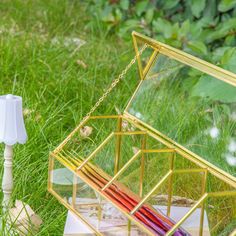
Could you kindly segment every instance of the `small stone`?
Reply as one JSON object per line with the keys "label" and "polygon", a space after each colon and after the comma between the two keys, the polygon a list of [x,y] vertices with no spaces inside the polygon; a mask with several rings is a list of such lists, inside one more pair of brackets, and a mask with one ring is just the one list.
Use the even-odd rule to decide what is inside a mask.
{"label": "small stone", "polygon": [[85,126],[81,128],[80,131],[80,135],[82,138],[86,138],[90,136],[92,134],[93,128],[89,126]]}
{"label": "small stone", "polygon": [[212,113],[213,111],[213,109],[206,109],[205,112],[208,113]]}
{"label": "small stone", "polygon": [[129,121],[123,120],[122,123],[122,128],[126,131],[127,130],[129,125],[128,122]]}
{"label": "small stone", "polygon": [[132,147],[132,150],[135,155],[140,149],[137,147]]}
{"label": "small stone", "polygon": [[35,117],[35,121],[37,122],[41,120],[42,117],[38,112]]}
{"label": "small stone", "polygon": [[31,115],[34,111],[34,110],[26,108],[24,109],[23,110],[23,115],[26,116],[27,116]]}
{"label": "small stone", "polygon": [[77,60],[76,62],[77,64],[85,69],[87,68],[87,64],[86,64],[81,60]]}

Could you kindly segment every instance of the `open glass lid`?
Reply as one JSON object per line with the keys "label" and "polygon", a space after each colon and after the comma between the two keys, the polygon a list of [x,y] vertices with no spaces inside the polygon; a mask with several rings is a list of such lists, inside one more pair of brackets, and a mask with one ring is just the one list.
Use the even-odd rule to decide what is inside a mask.
{"label": "open glass lid", "polygon": [[236,75],[230,72],[215,66],[181,51],[143,36],[137,33],[133,33],[134,43],[136,51],[142,47],[145,43],[149,46],[138,60],[141,80],[136,91],[125,110],[125,114],[136,120],[164,139],[173,144],[177,147],[194,156],[205,163],[235,180],[236,172]]}

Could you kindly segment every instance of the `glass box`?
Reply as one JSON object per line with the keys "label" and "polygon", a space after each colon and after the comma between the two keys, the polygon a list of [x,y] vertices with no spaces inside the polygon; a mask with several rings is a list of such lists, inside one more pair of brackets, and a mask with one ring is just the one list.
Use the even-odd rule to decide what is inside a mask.
{"label": "glass box", "polygon": [[[97,235],[230,235],[236,227],[236,75],[230,72],[164,44],[134,32],[133,37],[134,46],[137,57],[140,81],[123,114],[119,115],[90,116],[75,129],[50,155],[48,189],[62,204],[73,212]],[[81,134],[81,129],[87,126],[92,128],[91,136],[84,138]],[[148,46],[141,56],[137,53],[144,45]],[[187,221],[192,217],[194,226]]]}

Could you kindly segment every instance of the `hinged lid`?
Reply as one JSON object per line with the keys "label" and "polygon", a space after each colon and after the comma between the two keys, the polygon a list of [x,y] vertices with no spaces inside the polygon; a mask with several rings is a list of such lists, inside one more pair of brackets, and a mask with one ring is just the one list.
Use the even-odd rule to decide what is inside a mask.
{"label": "hinged lid", "polygon": [[138,60],[140,76],[141,80],[125,111],[125,115],[133,119],[160,137],[206,164],[210,168],[232,180],[235,181],[236,171],[236,75],[230,72],[164,44],[134,32],[133,35],[135,49],[137,54],[139,48],[145,43],[149,46]]}

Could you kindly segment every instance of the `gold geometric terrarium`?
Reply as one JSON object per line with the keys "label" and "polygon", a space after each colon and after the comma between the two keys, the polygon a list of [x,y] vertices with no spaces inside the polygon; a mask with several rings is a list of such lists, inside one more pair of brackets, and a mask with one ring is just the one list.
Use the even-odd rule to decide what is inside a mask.
{"label": "gold geometric terrarium", "polygon": [[[209,63],[169,46],[134,32],[133,38],[140,79],[139,83],[122,115],[93,116],[89,113],[78,126],[50,155],[48,189],[62,204],[73,212],[97,235],[229,235],[236,227],[236,85],[236,75]],[[185,224],[191,216],[196,213],[197,228],[192,229]],[[87,126],[94,129],[88,139],[81,136],[81,129]],[[178,219],[174,216],[178,210],[183,208],[187,211]],[[64,179],[64,184],[58,183],[56,172],[64,171],[60,178]],[[205,231],[206,221],[210,232]]]}

